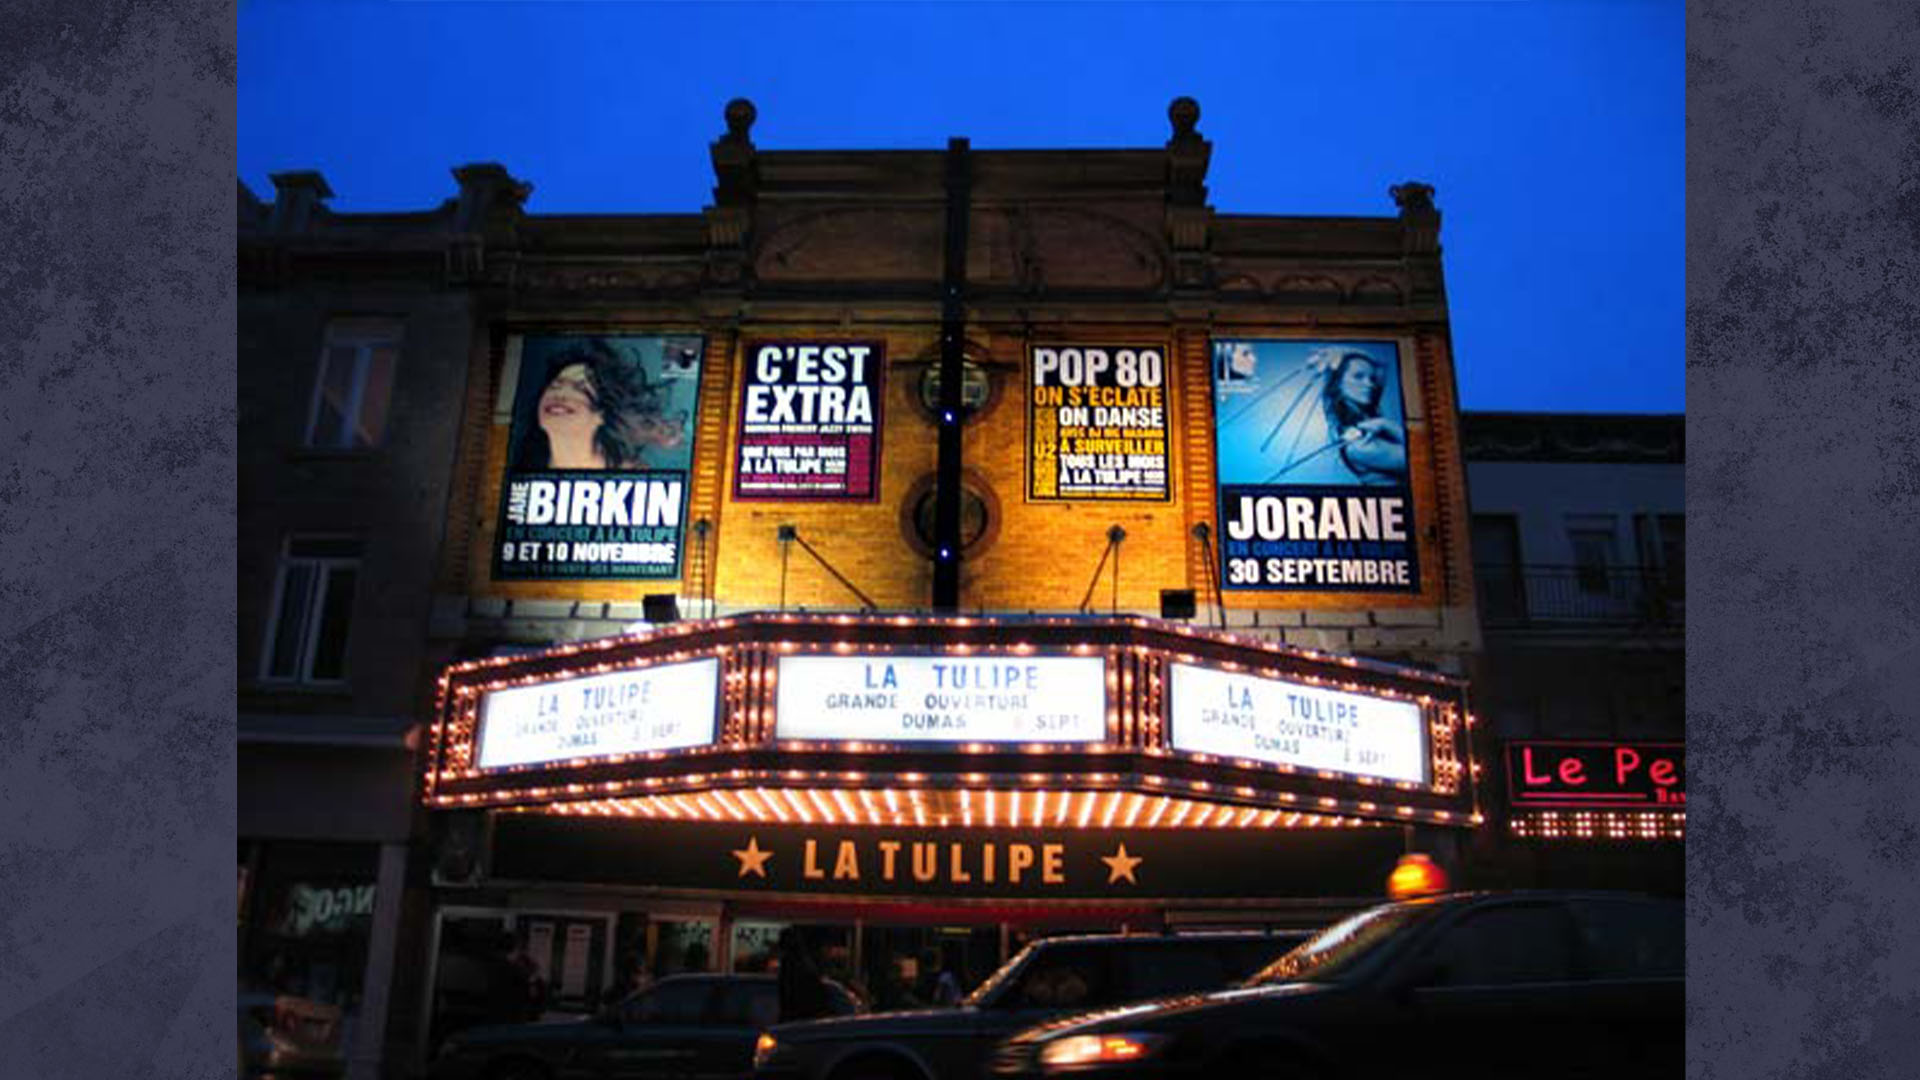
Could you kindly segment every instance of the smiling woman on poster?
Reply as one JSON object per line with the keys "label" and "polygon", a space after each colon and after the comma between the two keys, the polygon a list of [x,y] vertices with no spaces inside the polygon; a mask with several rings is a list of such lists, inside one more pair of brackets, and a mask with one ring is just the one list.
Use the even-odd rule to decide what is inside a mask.
{"label": "smiling woman on poster", "polygon": [[547,360],[545,377],[534,406],[534,423],[525,431],[515,465],[520,470],[601,470],[657,467],[671,463],[649,459],[649,452],[672,452],[685,440],[685,413],[670,413],[669,388],[650,379],[641,364],[602,339],[594,338],[572,345]]}
{"label": "smiling woman on poster", "polygon": [[1363,352],[1345,351],[1330,366],[1322,392],[1322,405],[1331,438],[1339,439],[1338,456],[1361,484],[1394,484],[1405,480],[1407,468],[1405,428],[1396,420],[1382,414],[1381,403],[1385,383],[1381,365]]}

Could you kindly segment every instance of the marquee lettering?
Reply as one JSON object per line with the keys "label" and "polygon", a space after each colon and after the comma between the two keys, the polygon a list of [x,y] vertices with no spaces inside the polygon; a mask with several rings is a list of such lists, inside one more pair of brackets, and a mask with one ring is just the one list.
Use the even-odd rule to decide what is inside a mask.
{"label": "marquee lettering", "polygon": [[[863,842],[850,839],[825,840],[809,837],[801,842],[801,877],[808,881],[861,882],[863,861],[867,869],[878,868],[878,882],[967,885],[1030,884],[1036,880],[1043,885],[1068,884],[1067,845],[1053,842],[1027,843],[903,841],[892,837]],[[740,861],[738,877],[768,878],[766,868],[779,865],[770,849],[759,849],[757,836],[747,848],[731,852]],[[832,868],[826,867],[824,845],[832,845]]]}

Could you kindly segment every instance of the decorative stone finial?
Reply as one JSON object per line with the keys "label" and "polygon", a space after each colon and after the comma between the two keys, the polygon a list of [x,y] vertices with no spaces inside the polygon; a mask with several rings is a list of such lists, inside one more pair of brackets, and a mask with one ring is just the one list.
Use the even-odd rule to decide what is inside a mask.
{"label": "decorative stone finial", "polygon": [[1186,95],[1173,99],[1168,108],[1168,116],[1173,126],[1174,138],[1179,139],[1194,136],[1200,115],[1200,108],[1196,100]]}
{"label": "decorative stone finial", "polygon": [[292,193],[309,193],[314,200],[324,200],[333,197],[334,193],[320,172],[308,170],[271,174],[270,178],[276,189],[277,193],[283,196]]}
{"label": "decorative stone finial", "polygon": [[728,102],[723,113],[728,127],[728,138],[745,141],[749,138],[750,129],[757,118],[757,110],[751,101],[745,98],[735,98]]}
{"label": "decorative stone finial", "polygon": [[1434,198],[1435,188],[1431,185],[1416,181],[1390,186],[1390,193],[1403,215],[1417,213],[1432,213],[1435,209]]}
{"label": "decorative stone finial", "polygon": [[514,179],[503,165],[482,161],[456,167],[451,171],[463,192],[486,192],[488,197],[499,196],[517,206],[525,202],[533,190],[532,184]]}
{"label": "decorative stone finial", "polygon": [[334,193],[319,171],[294,171],[272,174],[270,178],[276,190],[271,218],[274,231],[297,234],[307,232],[327,199],[333,197]]}

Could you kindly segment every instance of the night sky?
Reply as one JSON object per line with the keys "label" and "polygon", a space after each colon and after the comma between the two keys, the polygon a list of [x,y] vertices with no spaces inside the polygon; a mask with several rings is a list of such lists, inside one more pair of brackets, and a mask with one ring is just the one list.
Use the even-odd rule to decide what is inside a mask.
{"label": "night sky", "polygon": [[1168,139],[1167,103],[1185,93],[1201,103],[1200,133],[1214,143],[1209,200],[1222,213],[1393,215],[1388,186],[1414,178],[1436,185],[1462,398],[1467,409],[1671,413],[1683,410],[1684,94],[1682,0],[1185,3],[752,3],[240,0],[239,178],[270,201],[269,173],[312,167],[327,176],[338,212],[428,208],[455,194],[452,166],[494,160],[534,186],[529,212],[697,212],[712,196],[708,144],[724,130],[724,102],[745,95],[760,111],[752,136],[761,149],[939,149],[954,135],[981,149],[1158,147]]}

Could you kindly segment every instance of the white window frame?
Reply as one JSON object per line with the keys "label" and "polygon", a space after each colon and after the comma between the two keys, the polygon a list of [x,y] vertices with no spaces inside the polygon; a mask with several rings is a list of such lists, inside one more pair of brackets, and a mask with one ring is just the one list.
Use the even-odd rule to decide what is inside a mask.
{"label": "white window frame", "polygon": [[[402,326],[397,320],[348,318],[331,321],[325,333],[315,377],[303,442],[305,448],[326,451],[365,451],[383,444],[391,420],[392,382],[387,387],[389,413],[372,441],[364,445],[351,441],[353,433],[358,431],[375,350],[384,346],[392,349],[397,370],[402,343]],[[354,349],[348,397],[341,410],[344,418],[341,430],[330,435],[334,441],[322,441],[323,433],[317,430],[334,350],[349,347]]]}
{"label": "white window frame", "polygon": [[[310,535],[289,536],[282,546],[258,669],[259,681],[280,685],[342,686],[348,682],[346,659],[343,652],[341,676],[316,678],[313,669],[321,625],[326,614],[327,585],[333,573],[341,569],[350,569],[356,573],[355,594],[359,591],[358,574],[362,566],[362,554],[318,556],[294,554],[294,546],[305,543],[353,543],[357,549],[361,542],[358,537],[345,535]],[[294,672],[288,676],[273,673],[276,646],[286,602],[289,574],[297,567],[312,568],[315,573],[308,587],[308,601],[304,625],[299,630]],[[350,635],[354,598],[350,596],[348,616]]]}

